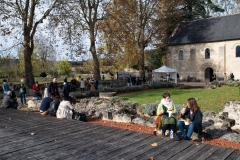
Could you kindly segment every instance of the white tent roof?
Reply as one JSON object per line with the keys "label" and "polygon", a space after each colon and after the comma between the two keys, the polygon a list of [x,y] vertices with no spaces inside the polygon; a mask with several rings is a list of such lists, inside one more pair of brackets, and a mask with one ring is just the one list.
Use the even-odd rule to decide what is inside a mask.
{"label": "white tent roof", "polygon": [[164,65],[164,66],[161,67],[157,69],[153,70],[153,72],[160,72],[165,73],[169,73],[178,72],[174,69],[172,69]]}

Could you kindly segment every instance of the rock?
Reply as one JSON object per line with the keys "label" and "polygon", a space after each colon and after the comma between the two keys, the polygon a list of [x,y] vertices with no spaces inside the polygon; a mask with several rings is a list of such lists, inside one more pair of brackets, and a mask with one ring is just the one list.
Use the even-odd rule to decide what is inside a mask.
{"label": "rock", "polygon": [[28,104],[27,109],[28,110],[35,111],[39,111],[40,109],[40,107],[42,100],[30,100],[26,103]]}
{"label": "rock", "polygon": [[117,122],[130,123],[132,120],[133,116],[132,116],[125,114],[115,114],[114,116],[113,114],[113,119],[112,120]]}
{"label": "rock", "polygon": [[99,94],[99,98],[104,98],[109,99],[114,96],[116,96],[116,92],[100,92]]}

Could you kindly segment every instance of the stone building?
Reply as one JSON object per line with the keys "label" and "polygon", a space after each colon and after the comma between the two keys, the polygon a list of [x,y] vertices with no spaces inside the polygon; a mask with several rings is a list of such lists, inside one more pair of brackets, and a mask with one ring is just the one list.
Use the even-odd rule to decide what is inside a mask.
{"label": "stone building", "polygon": [[[234,74],[235,80],[240,78],[240,31],[238,27],[240,26],[240,14],[236,14],[234,15],[229,15],[220,17],[216,17],[188,22],[184,22],[180,23],[173,36],[169,42],[168,47],[168,66],[172,68],[177,70],[181,80],[198,80],[203,82],[207,82],[212,81],[212,77],[215,72],[218,79],[224,79],[224,76],[227,77],[232,73]],[[226,72],[226,76],[224,75]]]}

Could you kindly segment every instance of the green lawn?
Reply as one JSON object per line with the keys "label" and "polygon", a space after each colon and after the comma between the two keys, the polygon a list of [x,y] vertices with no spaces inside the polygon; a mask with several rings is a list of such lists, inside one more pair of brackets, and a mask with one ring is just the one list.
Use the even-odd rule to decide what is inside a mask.
{"label": "green lawn", "polygon": [[152,102],[160,101],[162,98],[162,94],[167,91],[170,93],[174,103],[177,104],[186,104],[187,99],[191,97],[198,98],[198,102],[199,106],[203,112],[208,111],[206,110],[211,110],[217,113],[219,112],[219,110],[224,108],[224,103],[229,101],[230,100],[240,100],[239,89],[238,87],[232,87],[224,86],[216,89],[176,89],[172,88],[149,90],[137,92],[134,92],[126,94],[119,94],[118,96],[123,98],[125,100],[135,101],[141,104],[154,103]]}

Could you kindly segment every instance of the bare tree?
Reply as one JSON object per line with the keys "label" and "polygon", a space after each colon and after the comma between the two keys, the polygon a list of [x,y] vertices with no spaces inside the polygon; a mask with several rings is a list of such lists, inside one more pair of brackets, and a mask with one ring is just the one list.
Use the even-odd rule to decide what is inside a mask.
{"label": "bare tree", "polygon": [[23,47],[24,59],[25,81],[25,85],[28,86],[32,85],[34,82],[34,78],[32,70],[32,66],[31,57],[33,53],[34,47],[34,37],[38,29],[37,29],[40,24],[44,22],[42,21],[47,18],[52,10],[62,1],[58,0],[46,0],[42,1],[38,0],[2,0],[0,3],[1,8],[0,11],[0,15],[3,21],[2,25],[1,23],[2,36],[10,36],[15,39],[14,45],[19,45],[20,43]]}
{"label": "bare tree", "polygon": [[70,52],[76,55],[85,54],[84,47],[86,45],[84,41],[85,38],[89,39],[90,43],[89,44],[89,49],[91,53],[94,63],[94,68],[93,72],[94,74],[94,78],[96,78],[100,79],[100,70],[98,56],[96,48],[96,43],[97,39],[99,22],[104,19],[103,18],[105,13],[105,5],[107,5],[107,0],[75,0],[68,4],[62,11],[61,15],[64,15],[69,18],[66,19],[64,16],[60,17],[51,17],[56,20],[56,25],[61,17],[62,21],[61,19],[61,25],[59,25],[60,29],[60,36],[62,36],[66,43],[70,45]]}

